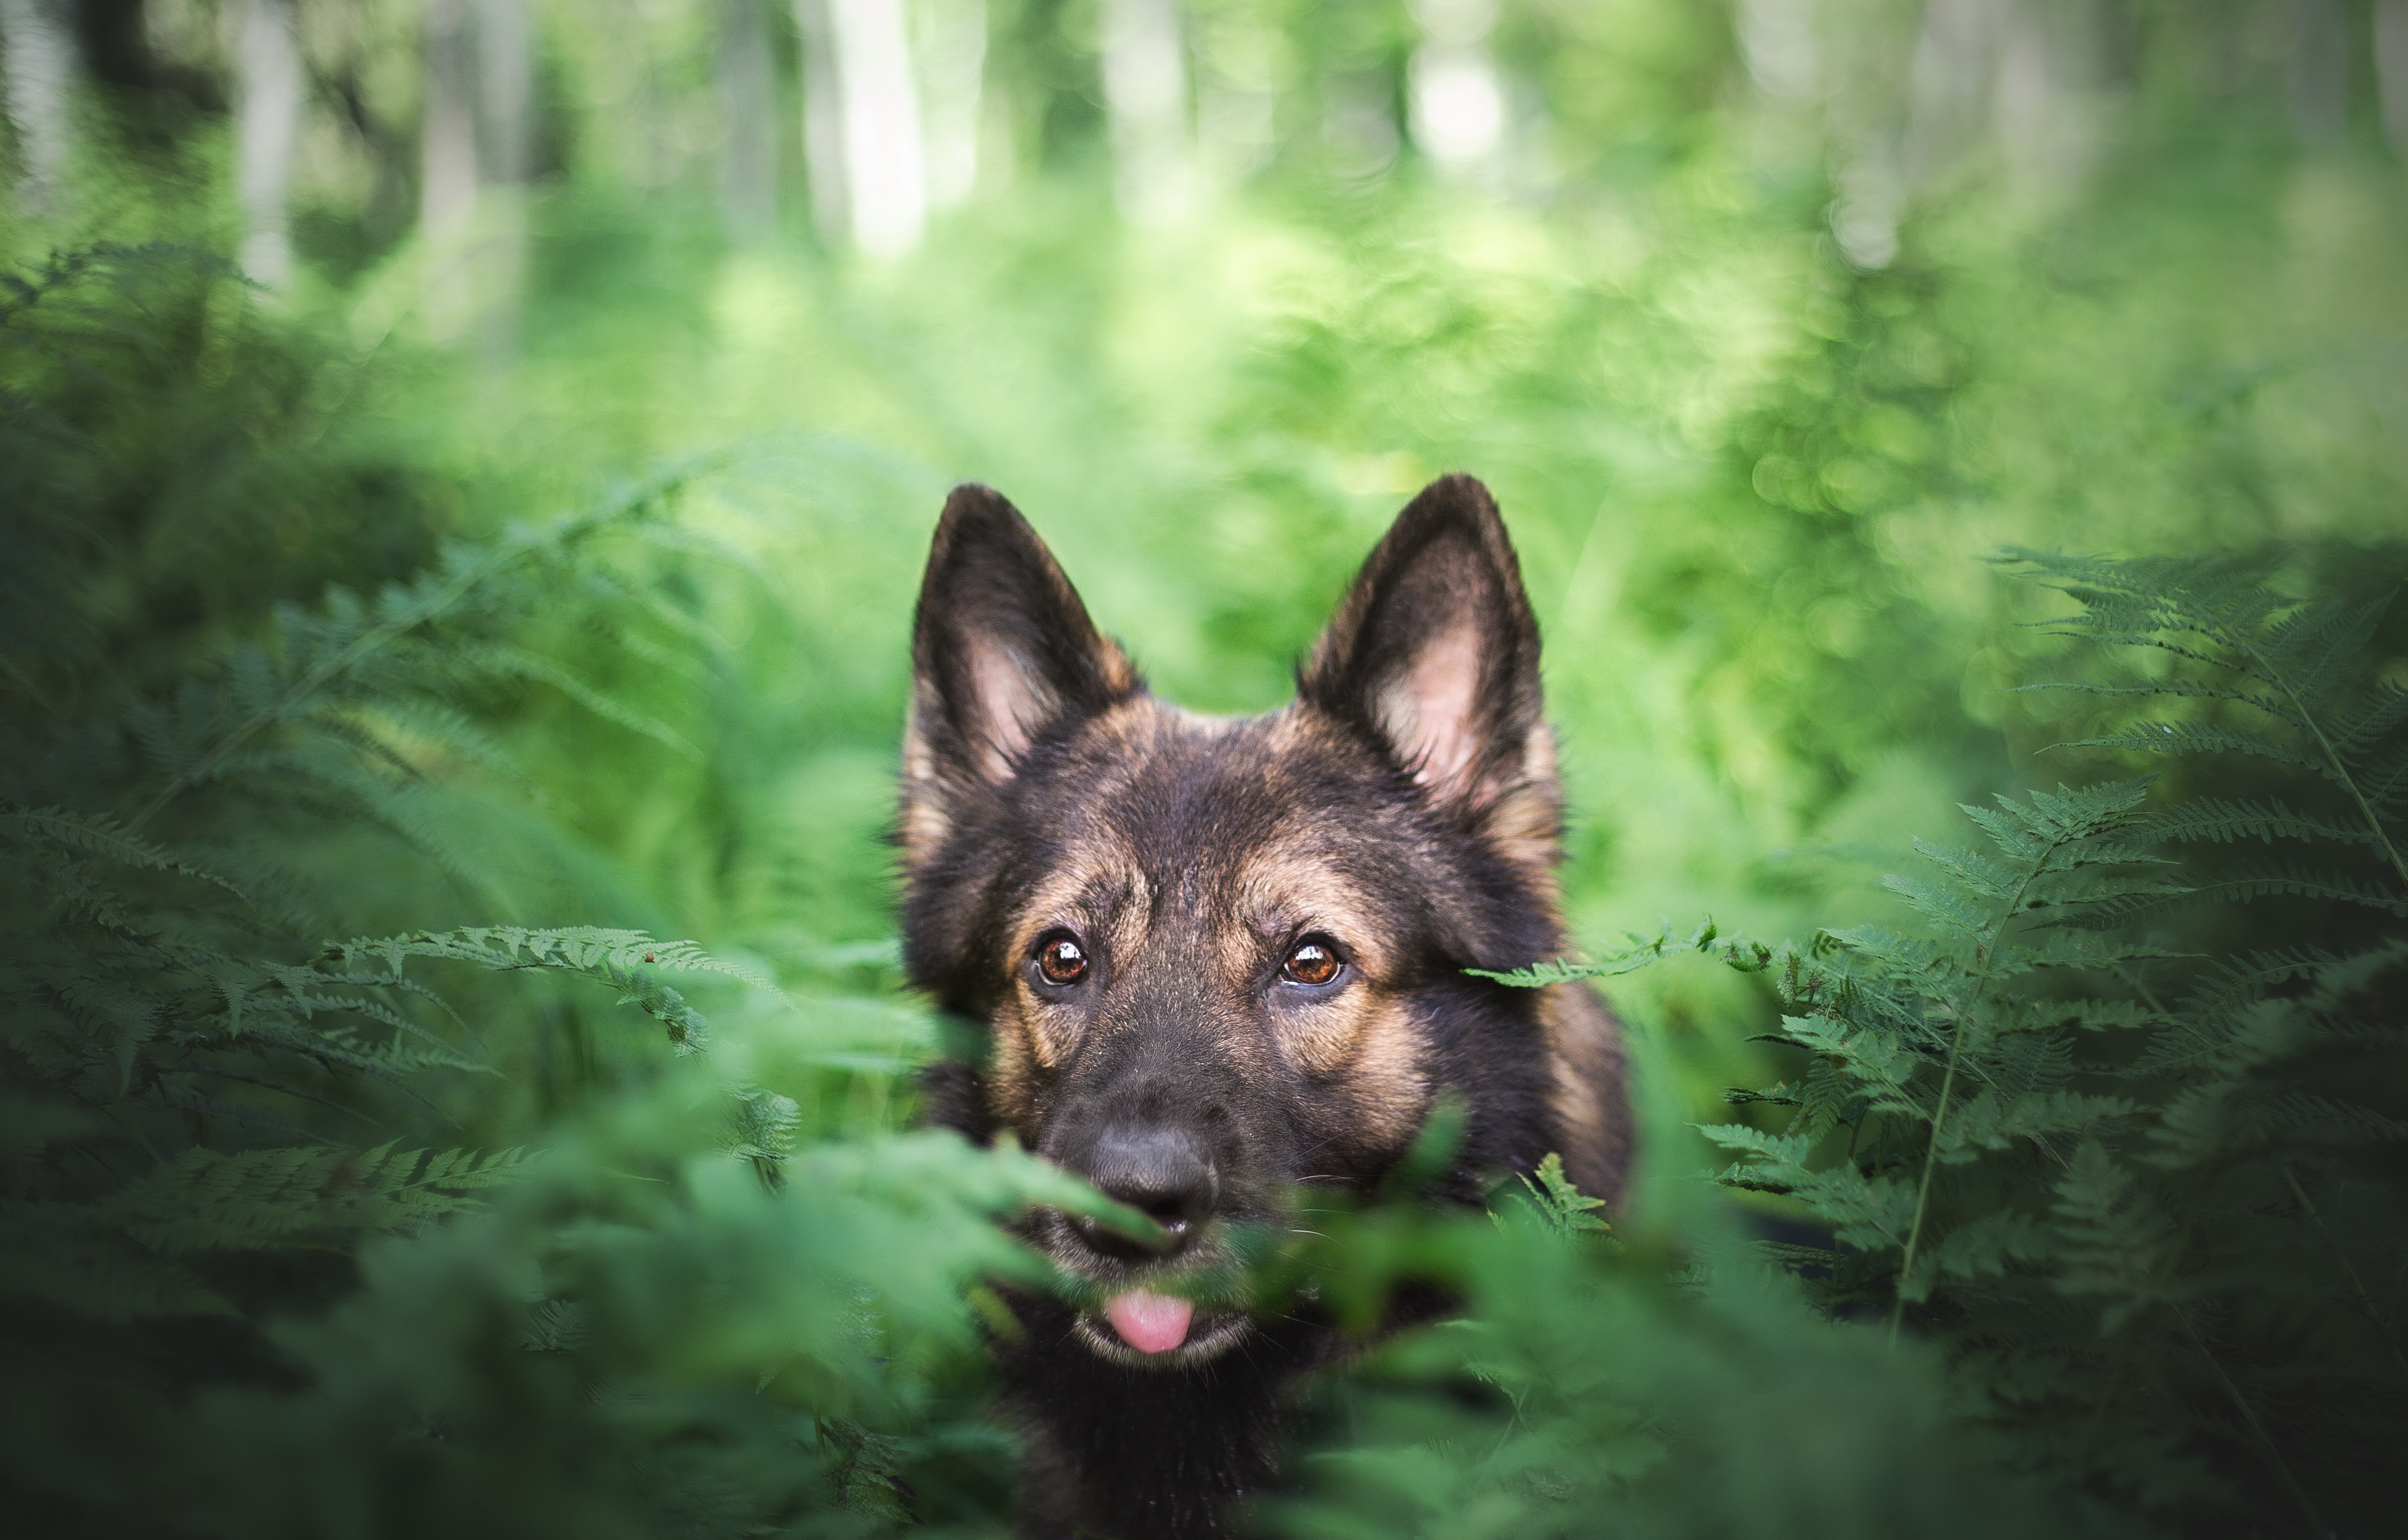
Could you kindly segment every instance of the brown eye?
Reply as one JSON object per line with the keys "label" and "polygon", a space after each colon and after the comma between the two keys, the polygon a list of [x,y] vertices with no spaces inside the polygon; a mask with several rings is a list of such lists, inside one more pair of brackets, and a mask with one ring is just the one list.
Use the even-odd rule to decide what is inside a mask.
{"label": "brown eye", "polygon": [[1300,941],[1287,956],[1281,975],[1290,983],[1311,986],[1327,986],[1340,976],[1342,965],[1334,947],[1326,938],[1315,936]]}
{"label": "brown eye", "polygon": [[1075,940],[1066,935],[1055,935],[1040,945],[1037,959],[1039,973],[1048,984],[1068,986],[1078,982],[1085,976],[1089,967],[1088,956]]}

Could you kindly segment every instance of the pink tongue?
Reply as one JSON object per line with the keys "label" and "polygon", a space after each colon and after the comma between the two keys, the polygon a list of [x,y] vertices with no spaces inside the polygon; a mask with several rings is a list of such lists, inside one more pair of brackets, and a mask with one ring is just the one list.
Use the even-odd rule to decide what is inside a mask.
{"label": "pink tongue", "polygon": [[1114,1297],[1106,1306],[1107,1318],[1123,1340],[1141,1353],[1157,1354],[1178,1348],[1185,1339],[1194,1309],[1190,1301],[1136,1290]]}

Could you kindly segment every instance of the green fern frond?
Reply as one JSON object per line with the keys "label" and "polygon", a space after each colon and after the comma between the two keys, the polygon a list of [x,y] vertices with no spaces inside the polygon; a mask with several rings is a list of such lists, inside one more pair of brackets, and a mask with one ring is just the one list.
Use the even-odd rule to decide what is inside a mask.
{"label": "green fern frond", "polygon": [[167,1164],[121,1188],[98,1212],[108,1221],[161,1253],[257,1248],[323,1240],[337,1232],[410,1231],[476,1205],[472,1194],[515,1177],[530,1159],[524,1152],[404,1151],[392,1142],[364,1153],[321,1146],[284,1147],[227,1154],[205,1148],[190,1148]]}
{"label": "green fern frond", "polygon": [[499,1072],[483,1061],[439,1043],[407,1044],[396,1039],[381,1043],[367,1042],[349,1029],[336,1028],[321,1033],[330,1054],[341,1056],[341,1060],[354,1067],[398,1079],[441,1069],[498,1077]]}
{"label": "green fern frond", "polygon": [[2379,682],[2369,692],[2366,700],[2336,723],[2330,734],[2337,752],[2348,759],[2357,760],[2408,721],[2408,688]]}
{"label": "green fern frond", "polygon": [[[2023,885],[2023,875],[2012,866],[1993,860],[1969,848],[1940,845],[1916,838],[1912,847],[1928,862],[1942,871],[1956,885],[1981,899],[2006,900]],[[2019,844],[2028,838],[2018,831],[2015,837]]]}
{"label": "green fern frond", "polygon": [[2387,1115],[2361,1104],[2294,1090],[2270,1100],[2264,1112],[2273,1127],[2344,1143],[2388,1143],[2408,1139],[2408,1120]]}
{"label": "green fern frond", "polygon": [[[260,733],[310,707],[320,692],[377,661],[378,655],[420,626],[433,624],[527,563],[564,554],[607,528],[652,514],[712,460],[697,460],[663,471],[587,511],[536,525],[516,525],[488,547],[447,546],[435,569],[409,583],[389,585],[375,600],[372,624],[353,595],[335,590],[315,624],[291,623],[286,631],[288,653],[279,671],[253,650],[238,653],[229,673],[231,696],[205,744],[187,737],[192,749],[168,756],[176,770],[128,823],[128,832],[139,832],[182,792],[208,780],[223,761]],[[137,732],[157,727],[157,717],[137,717]]]}
{"label": "green fern frond", "polygon": [[1884,877],[1882,886],[1901,898],[1928,922],[1945,931],[1968,940],[1977,940],[1987,932],[1993,922],[1992,911],[1975,900],[1966,898],[1956,886],[1931,882],[1914,874],[1893,873]]}
{"label": "green fern frond", "polygon": [[117,1326],[180,1317],[235,1316],[236,1306],[186,1264],[157,1254],[127,1237],[108,1233],[87,1206],[0,1202],[0,1225],[13,1243],[0,1249],[0,1295],[17,1302],[38,1303],[93,1320]]}
{"label": "green fern frond", "polygon": [[1915,1298],[1927,1298],[1942,1278],[1969,1281],[2002,1275],[2014,1267],[2051,1259],[2055,1238],[2045,1224],[2036,1216],[2013,1210],[1999,1210],[1951,1229],[1929,1251],[1924,1277],[1904,1280],[1900,1286]]}
{"label": "green fern frond", "polygon": [[532,1352],[571,1352],[583,1346],[593,1333],[590,1311],[581,1303],[572,1300],[548,1299],[538,1302],[528,1312],[525,1331],[520,1343],[523,1349]]}
{"label": "green fern frond", "polygon": [[1985,1090],[1970,1099],[1947,1125],[1941,1159],[1961,1159],[1974,1150],[2005,1150],[2018,1144],[2080,1135],[2131,1115],[2137,1107],[2129,1099],[2058,1089],[2003,1096]]}
{"label": "green fern frond", "polygon": [[525,648],[509,644],[490,643],[455,653],[464,663],[499,676],[547,684],[597,718],[658,743],[684,759],[700,761],[702,752],[686,738],[660,721],[600,691],[558,664]]}
{"label": "green fern frond", "polygon": [[2320,705],[2343,681],[2347,669],[2372,637],[2396,595],[2386,594],[2359,604],[2323,600],[2300,605],[2290,613],[2270,621],[2255,649],[2263,655],[2268,673],[2284,681],[2286,690],[2304,702]]}
{"label": "green fern frond", "polygon": [[1806,1140],[1793,1135],[1772,1133],[1738,1124],[1695,1125],[1697,1131],[1712,1143],[1740,1153],[1752,1170],[1784,1182],[1802,1182],[1811,1175],[1807,1164],[1813,1147]]}
{"label": "green fern frond", "polygon": [[2342,902],[2408,916],[2408,900],[2344,873],[2269,869],[2199,884],[2198,894],[2240,902],[2273,895]]}
{"label": "green fern frond", "polygon": [[104,816],[82,814],[53,807],[0,812],[0,839],[21,843],[38,842],[132,868],[160,871],[188,877],[218,886],[237,899],[245,899],[241,889],[211,871],[183,859],[158,845],[136,838]]}
{"label": "green fern frond", "polygon": [[[2160,698],[2217,700],[2244,704],[2303,731],[2308,720],[2278,696],[2259,692],[2177,680],[2169,680],[2129,684],[2114,684],[2085,681],[2049,681],[2011,687],[2004,694],[2060,693],[2107,698]],[[2128,636],[2113,638],[2085,636],[2086,640],[2114,640],[2134,645],[2135,639]],[[2214,661],[2200,655],[2185,654],[2201,661]]]}
{"label": "green fern frond", "polygon": [[1569,1238],[1586,1233],[1610,1234],[1612,1226],[1596,1213],[1605,1206],[1602,1200],[1584,1194],[1565,1174],[1560,1155],[1552,1151],[1543,1158],[1533,1175],[1522,1175],[1519,1179],[1535,1209],[1557,1234]]}
{"label": "green fern frond", "polygon": [[1517,987],[1534,987],[1625,975],[1643,969],[1674,954],[1692,952],[1717,956],[1728,966],[1743,971],[1760,971],[1773,963],[1776,950],[1758,942],[1721,937],[1715,923],[1708,918],[1685,938],[1675,940],[1668,922],[1653,939],[1632,934],[1632,947],[1593,962],[1574,962],[1565,959],[1541,962],[1512,971],[1465,969],[1465,973]]}
{"label": "green fern frond", "polygon": [[2249,839],[2270,843],[2279,840],[2318,841],[2372,847],[2374,842],[2368,830],[2301,814],[2279,800],[2231,800],[2202,797],[2143,816],[2135,826],[2138,836],[2148,841],[2228,843]]}
{"label": "green fern frond", "polygon": [[800,1109],[792,1099],[743,1084],[732,1090],[733,1122],[726,1144],[729,1154],[751,1164],[765,1184],[774,1187],[781,1182],[783,1165],[793,1152],[801,1119]]}
{"label": "green fern frond", "polygon": [[2214,724],[2152,722],[2101,736],[2062,741],[2050,748],[2101,748],[2179,756],[2196,755],[2235,753],[2257,756],[2330,778],[2330,770],[2299,751],[2255,735]]}
{"label": "green fern frond", "polygon": [[720,974],[782,996],[774,986],[750,970],[711,957],[693,942],[661,942],[637,931],[591,928],[539,929],[512,927],[482,927],[380,938],[361,938],[329,947],[323,957],[349,968],[363,960],[380,961],[398,978],[408,957],[422,957],[464,962],[493,971],[552,970],[586,976],[622,990],[622,1002],[635,1004],[662,1023],[679,1052],[697,1052],[708,1039],[707,1020],[676,991],[654,979],[652,970]]}
{"label": "green fern frond", "polygon": [[2186,1282],[2177,1282],[2168,1256],[2181,1242],[2182,1228],[2130,1169],[2116,1160],[2100,1141],[2088,1138],[2077,1145],[2055,1188],[2051,1206],[2057,1229],[2056,1288],[2062,1293],[2100,1300],[2100,1329],[2113,1334],[2135,1317],[2192,1291]]}

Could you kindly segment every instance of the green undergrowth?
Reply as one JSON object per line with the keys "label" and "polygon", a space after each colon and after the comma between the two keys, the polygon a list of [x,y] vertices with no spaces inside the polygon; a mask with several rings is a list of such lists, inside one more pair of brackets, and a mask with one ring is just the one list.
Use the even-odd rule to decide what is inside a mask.
{"label": "green undergrowth", "polygon": [[[2010,566],[2078,603],[2051,630],[2143,656],[2122,676],[2055,684],[2121,707],[2101,730],[2066,746],[2170,757],[2190,771],[2188,795],[2168,796],[2157,778],[2106,779],[1966,808],[1979,843],[1920,846],[1917,869],[1888,879],[1907,923],[1824,931],[1800,945],[1662,936],[1612,960],[1512,976],[1529,984],[1646,967],[1684,945],[1772,982],[1790,1077],[1729,1098],[1752,1117],[1701,1130],[1732,1157],[1727,1186],[1776,1196],[1821,1234],[1769,1245],[1820,1312],[1861,1334],[1927,1343],[1946,1359],[1953,1392],[2019,1470],[2175,1533],[2380,1533],[2402,1517],[2386,1456],[2408,1435],[2408,1229],[2398,1200],[2408,1109],[2399,1004],[2408,975],[2408,692],[2369,655],[2386,603],[2301,598],[2270,586],[2259,565],[2218,556],[2109,561],[2014,553]],[[2244,756],[2276,768],[2245,797],[2224,796],[2204,756]]]}
{"label": "green undergrowth", "polygon": [[[18,1533],[90,1535],[848,1535],[1004,1531],[1015,1480],[982,1334],[1010,1328],[991,1288],[1046,1277],[997,1223],[1034,1203],[1096,1201],[1039,1161],[910,1128],[910,1071],[946,1028],[895,994],[893,949],[752,922],[773,901],[738,893],[764,831],[805,828],[818,802],[884,796],[883,769],[784,787],[786,823],[761,814],[745,626],[771,610],[725,515],[741,463],[689,461],[539,520],[468,528],[453,474],[373,428],[385,364],[326,353],[225,294],[225,273],[168,251],[97,249],[23,280],[0,315],[0,468],[13,511],[0,755],[0,1495]],[[1640,1201],[1609,1230],[1555,1169],[1498,1187],[1488,1213],[1438,1213],[1410,1199],[1449,1147],[1439,1117],[1386,1204],[1317,1213],[1260,1263],[1264,1300],[1305,1288],[1368,1337],[1364,1358],[1309,1391],[1290,1484],[1251,1510],[1262,1531],[1298,1535],[2382,1533],[2399,1527],[2383,1458],[2401,1435],[2399,997],[2403,972],[2403,695],[2381,606],[2275,585],[2265,564],[2213,557],[2113,563],[2023,554],[2014,566],[2073,601],[2054,628],[2144,660],[2079,684],[2062,786],[1970,810],[1982,847],[1927,847],[1895,918],[1777,945],[1696,934],[1768,1016],[1780,1078],[1709,1130],[1749,1208],[1685,1180],[1681,1130],[1656,1128]],[[1370,1344],[1383,1300],[1403,1283],[1451,1288],[1461,1318]],[[1520,980],[1628,974],[1684,950],[1671,936]],[[670,784],[710,816],[654,824],[628,783]],[[207,497],[166,485],[177,463],[220,465]],[[891,727],[862,684],[850,728]]]}

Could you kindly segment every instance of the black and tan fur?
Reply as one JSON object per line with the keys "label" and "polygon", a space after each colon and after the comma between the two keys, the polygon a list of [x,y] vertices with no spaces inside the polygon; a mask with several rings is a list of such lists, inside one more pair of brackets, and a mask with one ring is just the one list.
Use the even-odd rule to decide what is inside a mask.
{"label": "black and tan fur", "polygon": [[[1226,1264],[1231,1225],[1276,1220],[1295,1183],[1371,1189],[1408,1149],[1441,1093],[1461,1098],[1468,1119],[1451,1194],[1471,1200],[1486,1173],[1528,1170],[1554,1149],[1584,1189],[1616,1199],[1629,1153],[1618,1029],[1585,988],[1519,991],[1466,975],[1555,957],[1565,949],[1555,885],[1561,805],[1551,735],[1540,713],[1539,639],[1502,522],[1481,483],[1458,475],[1433,483],[1398,516],[1299,671],[1297,701],[1264,716],[1233,720],[1193,715],[1151,695],[1118,646],[1097,633],[1062,569],[1019,513],[991,489],[957,488],[939,520],[919,603],[901,799],[906,960],[913,984],[989,1034],[983,1061],[941,1063],[930,1074],[932,1116],[982,1143],[1004,1133],[1171,1225],[1177,1244],[1156,1252],[1050,1212],[1031,1222],[1031,1239],[1101,1295],[1136,1288],[1175,1294]],[[1024,1299],[1025,1335],[1005,1360],[1026,1446],[1025,1520],[1031,1534],[1168,1537],[1220,1533],[1231,1501],[1269,1480],[1283,1389],[1338,1346],[1307,1311],[1268,1319],[1206,1309],[1181,1347],[1149,1358],[1090,1311]],[[1297,979],[1299,945],[1334,952],[1340,971],[1326,986]],[[1048,979],[1047,960],[1087,971],[1068,986]]]}

